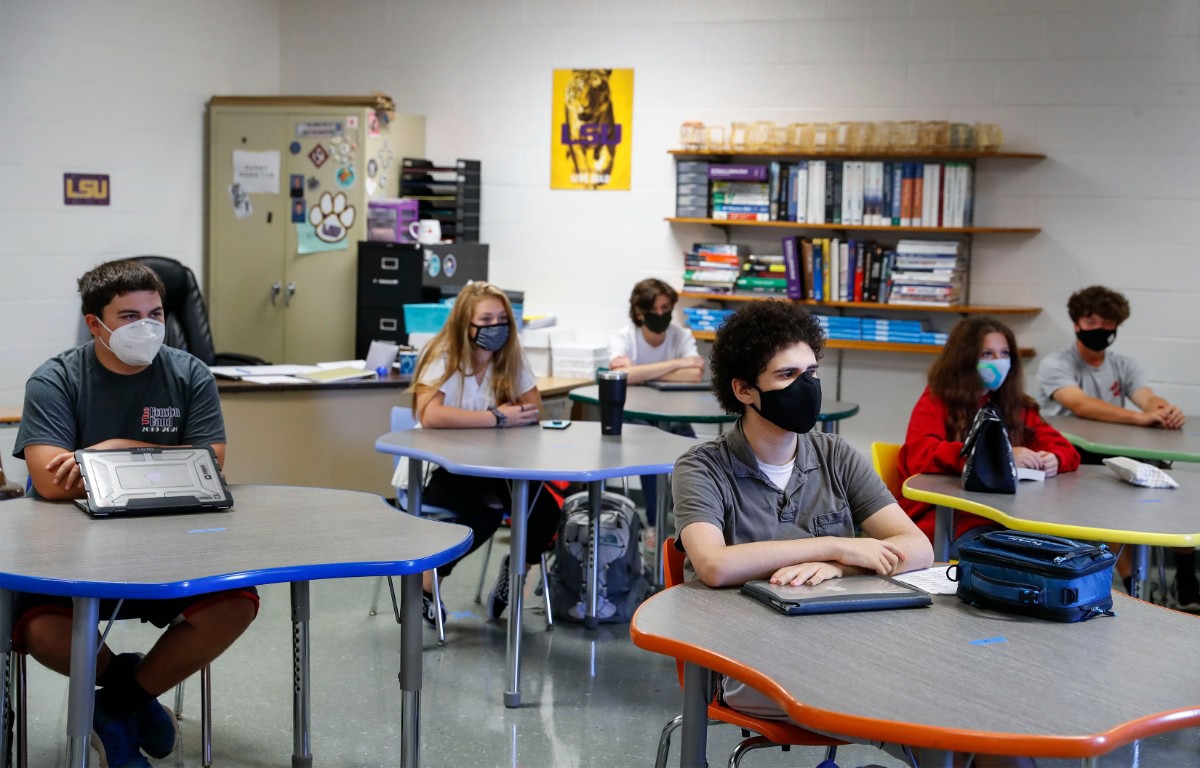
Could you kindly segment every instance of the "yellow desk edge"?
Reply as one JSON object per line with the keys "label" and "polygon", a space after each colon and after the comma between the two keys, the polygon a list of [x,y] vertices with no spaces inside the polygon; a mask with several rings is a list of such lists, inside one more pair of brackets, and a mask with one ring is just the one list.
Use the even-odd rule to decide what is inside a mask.
{"label": "yellow desk edge", "polygon": [[1001,524],[1010,529],[1094,541],[1169,547],[1194,547],[1200,544],[1200,533],[1183,534],[1148,533],[1118,529],[1096,528],[1090,526],[1035,522],[1013,518],[998,509],[963,498],[910,488],[908,482],[910,478],[906,478],[902,487],[904,496],[910,499],[981,516]]}

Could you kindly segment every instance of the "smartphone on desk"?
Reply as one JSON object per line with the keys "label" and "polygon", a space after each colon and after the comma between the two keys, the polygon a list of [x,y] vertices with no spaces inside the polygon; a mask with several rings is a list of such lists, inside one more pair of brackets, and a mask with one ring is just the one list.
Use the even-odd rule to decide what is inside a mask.
{"label": "smartphone on desk", "polygon": [[545,429],[560,430],[565,429],[571,425],[571,421],[563,419],[556,419],[542,422],[542,428]]}

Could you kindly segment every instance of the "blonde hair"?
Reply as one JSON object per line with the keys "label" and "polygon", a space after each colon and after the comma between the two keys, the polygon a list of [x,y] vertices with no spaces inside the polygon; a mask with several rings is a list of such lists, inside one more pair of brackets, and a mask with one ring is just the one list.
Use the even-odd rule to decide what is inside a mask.
{"label": "blonde hair", "polygon": [[[424,372],[432,361],[444,358],[446,363],[442,377],[431,387],[436,390],[455,374],[472,375],[476,372],[471,369],[474,345],[469,336],[474,310],[483,299],[492,298],[501,302],[510,324],[510,334],[503,347],[493,353],[491,384],[497,404],[515,402],[522,393],[518,391],[518,376],[522,363],[522,355],[512,306],[506,294],[494,285],[484,282],[473,282],[466,285],[459,293],[446,324],[423,349],[414,372],[412,391],[416,390]],[[422,413],[417,413],[418,420],[422,419]]]}

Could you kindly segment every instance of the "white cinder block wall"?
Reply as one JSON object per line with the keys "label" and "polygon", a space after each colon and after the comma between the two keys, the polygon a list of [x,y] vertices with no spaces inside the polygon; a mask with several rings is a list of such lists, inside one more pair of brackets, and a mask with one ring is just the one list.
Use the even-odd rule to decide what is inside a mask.
{"label": "white cinder block wall", "polygon": [[[938,119],[1000,123],[1009,147],[1046,152],[1043,163],[981,163],[976,194],[979,223],[1042,226],[1037,237],[986,236],[975,240],[972,296],[976,302],[1040,305],[1045,313],[1013,323],[1022,344],[1047,352],[1070,342],[1065,298],[1078,287],[1099,281],[1126,292],[1135,309],[1114,349],[1139,355],[1160,393],[1200,415],[1200,266],[1192,228],[1199,218],[1200,4],[1195,0],[612,0],[607,2],[530,0],[399,0],[140,3],[0,0],[0,356],[0,406],[19,406],[23,380],[40,361],[75,342],[78,326],[74,280],[87,266],[118,255],[159,251],[200,267],[203,253],[203,103],[212,93],[390,93],[402,111],[426,114],[430,157],[484,160],[483,236],[492,246],[493,280],[526,291],[528,308],[556,311],[563,322],[601,336],[622,321],[629,288],[651,274],[679,284],[683,251],[691,242],[722,238],[715,228],[671,226],[674,163],[665,151],[677,145],[680,122]],[[551,70],[566,67],[634,67],[633,189],[628,192],[550,192]],[[873,439],[900,440],[931,357],[847,351],[842,358],[841,397],[863,405],[842,431],[861,448]],[[67,170],[113,173],[113,206],[107,210],[64,209],[60,175]],[[837,353],[824,361],[828,392],[837,388]],[[773,240],[737,231],[736,240],[771,246]]]}

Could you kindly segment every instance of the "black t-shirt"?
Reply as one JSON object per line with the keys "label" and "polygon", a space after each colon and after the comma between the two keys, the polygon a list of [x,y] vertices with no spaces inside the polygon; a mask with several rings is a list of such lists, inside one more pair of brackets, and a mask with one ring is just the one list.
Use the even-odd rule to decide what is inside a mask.
{"label": "black t-shirt", "polygon": [[137,374],[125,375],[112,372],[99,363],[93,341],[53,357],[37,369],[27,382],[22,416],[13,455],[23,460],[28,445],[56,445],[72,451],[112,439],[130,439],[164,446],[185,445],[204,446],[227,441],[215,381],[207,367],[190,353],[163,346],[151,365]]}

